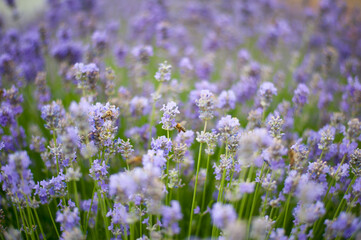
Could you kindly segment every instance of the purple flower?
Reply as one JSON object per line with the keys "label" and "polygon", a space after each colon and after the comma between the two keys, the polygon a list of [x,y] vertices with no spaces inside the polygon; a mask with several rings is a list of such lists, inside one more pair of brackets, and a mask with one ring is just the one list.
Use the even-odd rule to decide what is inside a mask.
{"label": "purple flower", "polygon": [[169,130],[173,130],[177,124],[175,120],[176,116],[181,112],[178,111],[178,107],[176,103],[172,101],[171,101],[162,107],[161,111],[163,111],[163,115],[161,119],[160,123],[162,123],[162,128],[169,131]]}
{"label": "purple flower", "polygon": [[104,51],[108,44],[108,37],[105,31],[95,31],[92,36],[92,42],[94,46],[97,50],[101,52]]}
{"label": "purple flower", "polygon": [[308,102],[308,98],[310,94],[310,92],[308,88],[305,84],[301,83],[302,84],[299,84],[294,92],[294,96],[293,96],[292,100],[298,108],[302,107],[304,105]]}
{"label": "purple flower", "polygon": [[252,193],[254,191],[255,183],[253,182],[243,182],[239,184],[239,188],[241,193]]}
{"label": "purple flower", "polygon": [[112,105],[111,106],[109,102],[104,105],[98,102],[96,104],[91,106],[89,113],[89,120],[91,128],[90,138],[98,145],[104,146],[108,146],[112,145],[116,132],[118,128],[116,124],[116,121],[119,115],[119,110],[116,106]]}
{"label": "purple flower", "polygon": [[136,59],[144,64],[148,63],[150,57],[153,56],[153,48],[150,46],[139,46],[134,48],[133,47],[132,54]]}
{"label": "purple flower", "polygon": [[214,97],[212,93],[208,90],[202,90],[200,94],[200,98],[196,100],[196,103],[199,109],[199,118],[205,121],[210,120],[213,118],[214,108]]}
{"label": "purple flower", "polygon": [[271,104],[272,98],[275,95],[277,95],[277,90],[272,82],[263,82],[258,91],[258,94],[260,98],[262,108],[263,107],[267,107]]}
{"label": "purple flower", "polygon": [[138,187],[136,183],[133,179],[131,175],[125,172],[121,172],[121,173],[111,175],[109,179],[109,194],[110,196],[114,196],[121,201],[122,201],[126,202],[132,195],[136,193]]}
{"label": "purple flower", "polygon": [[262,156],[265,161],[269,164],[272,169],[280,169],[284,168],[285,163],[283,157],[287,154],[288,150],[283,146],[282,141],[278,139],[274,139],[274,140],[270,146],[262,152]]}
{"label": "purple flower", "polygon": [[185,74],[193,71],[194,67],[189,58],[185,57],[181,58],[181,59],[179,63],[180,72],[183,74]]}
{"label": "purple flower", "polygon": [[357,150],[356,148],[352,154],[351,153],[350,159],[350,163],[352,170],[355,175],[360,176],[361,174],[361,149],[357,148]]}
{"label": "purple flower", "polygon": [[42,118],[45,122],[45,126],[47,129],[54,130],[58,129],[60,126],[60,122],[63,118],[65,114],[65,112],[62,106],[58,103],[54,101],[51,104],[45,105],[42,107],[41,112],[41,116]]}
{"label": "purple flower", "polygon": [[126,57],[128,53],[128,51],[127,47],[121,44],[118,44],[114,49],[114,53],[116,60],[117,65],[120,67],[124,67],[126,63]]}
{"label": "purple flower", "polygon": [[94,91],[96,87],[96,83],[99,77],[99,68],[97,67],[95,63],[86,64],[80,63],[76,63],[73,68],[75,78],[77,81],[77,87],[86,91]]}
{"label": "purple flower", "polygon": [[84,51],[82,45],[78,43],[70,41],[62,41],[52,47],[51,51],[51,55],[55,57],[55,59],[61,62],[66,62],[69,64],[74,64],[77,62],[81,61],[82,56]]}
{"label": "purple flower", "polygon": [[313,223],[324,215],[326,211],[324,207],[324,203],[319,201],[315,202],[317,203],[311,204],[305,204],[299,205],[294,209],[294,213],[296,220],[296,224],[307,224],[311,226]]}
{"label": "purple flower", "polygon": [[149,212],[154,213],[159,213],[160,207],[160,202],[164,195],[164,187],[165,187],[160,178],[161,174],[161,170],[157,167],[150,164],[144,166],[144,168],[135,168],[130,171],[117,173],[110,176],[109,183],[109,195],[116,198],[114,199],[118,202],[126,203],[130,200],[139,204],[140,200],[145,200],[147,204],[147,208]]}
{"label": "purple flower", "polygon": [[182,214],[180,205],[178,201],[174,200],[170,202],[171,206],[163,206],[161,210],[162,220],[162,226],[166,229],[167,235],[172,236],[179,233],[180,229],[178,225],[178,221],[182,219],[183,215]]}
{"label": "purple flower", "polygon": [[273,137],[277,139],[279,139],[285,134],[283,133],[282,133],[284,126],[284,120],[278,115],[274,115],[272,114],[268,119],[267,126],[269,130],[269,134]]}
{"label": "purple flower", "polygon": [[106,216],[109,217],[111,217],[111,222],[109,227],[107,228],[116,236],[117,236],[123,233],[123,228],[122,226],[127,224],[129,219],[129,215],[125,206],[124,206],[120,203],[115,203],[113,207],[113,209],[109,210],[109,211]]}
{"label": "purple flower", "polygon": [[107,213],[107,217],[111,216],[112,218],[112,223],[115,224],[124,224],[128,223],[128,215],[126,207],[119,203],[115,203],[112,210],[111,210]]}
{"label": "purple flower", "polygon": [[328,151],[330,148],[330,147],[334,140],[335,134],[335,128],[328,126],[324,126],[319,132],[321,136],[321,138],[319,144],[318,143],[318,148],[324,151]]}
{"label": "purple flower", "polygon": [[[205,152],[209,155],[213,155],[214,153],[214,151],[218,143],[218,139],[219,135],[213,128],[212,132],[204,132],[202,131],[201,133],[197,132],[197,136],[196,140],[201,143],[206,143],[207,145],[207,149],[205,149]],[[229,138],[231,138],[231,136],[226,136]]]}
{"label": "purple flower", "polygon": [[219,228],[222,229],[226,227],[237,219],[237,216],[234,209],[233,210],[233,206],[229,204],[225,204],[219,203],[218,202],[214,204],[212,209],[211,212],[211,216],[213,224]]}
{"label": "purple flower", "polygon": [[26,151],[19,151],[8,155],[8,164],[1,166],[0,182],[2,182],[2,189],[6,192],[13,202],[19,201],[27,201],[27,198],[31,196],[32,191],[35,185],[33,179],[33,175],[30,170],[29,166],[31,162],[29,157]]}
{"label": "purple flower", "polygon": [[163,63],[159,64],[159,68],[154,77],[156,77],[154,78],[160,82],[169,81],[171,80],[171,74],[172,66],[167,63],[167,61],[166,61]]}
{"label": "purple flower", "polygon": [[160,149],[156,150],[148,150],[148,153],[144,155],[142,161],[144,166],[150,165],[162,169],[164,168],[167,161],[168,160],[164,157],[168,155],[168,154],[165,155],[163,150]]}
{"label": "purple flower", "polygon": [[236,97],[235,93],[231,90],[225,91],[226,90],[222,91],[218,98],[218,108],[223,109],[234,109],[235,107],[236,101]]}
{"label": "purple flower", "polygon": [[130,101],[130,112],[132,116],[142,116],[147,115],[150,111],[151,109],[148,98],[136,96]]}
{"label": "purple flower", "polygon": [[60,229],[63,231],[71,231],[74,227],[78,227],[79,225],[80,218],[79,215],[79,209],[75,207],[75,205],[70,199],[68,205],[70,206],[62,206],[62,209],[56,212],[56,222],[59,222],[60,224]]}
{"label": "purple flower", "polygon": [[183,143],[187,145],[187,147],[190,147],[194,141],[194,132],[191,130],[186,130],[186,132],[180,132],[177,136],[175,140],[176,142]]}
{"label": "purple flower", "polygon": [[167,158],[168,154],[172,151],[172,141],[166,137],[165,136],[161,136],[156,139],[152,139],[151,146],[152,150],[159,151],[157,150],[162,150],[165,158],[166,156]]}
{"label": "purple flower", "polygon": [[350,141],[354,141],[359,140],[359,139],[361,132],[361,123],[358,118],[352,118],[348,123],[347,136]]}
{"label": "purple flower", "polygon": [[105,164],[105,161],[101,161],[97,159],[95,160],[94,160],[92,165],[90,169],[89,170],[90,176],[93,180],[97,181],[103,192],[107,192],[108,188],[106,182],[108,178],[108,176],[107,178],[108,173],[107,169],[110,167]]}
{"label": "purple flower", "polygon": [[240,126],[239,120],[236,118],[232,117],[229,115],[225,116],[227,117],[222,117],[217,124],[217,129],[220,134],[223,141],[227,142],[230,137],[238,133]]}
{"label": "purple flower", "polygon": [[269,135],[267,130],[264,128],[257,128],[252,131],[242,133],[239,139],[239,146],[237,154],[238,156],[238,161],[243,165],[256,164],[256,160],[258,156],[259,152],[268,147],[273,143],[273,138]]}
{"label": "purple flower", "polygon": [[325,220],[326,227],[325,234],[324,236],[329,239],[334,238],[338,236],[340,236],[344,238],[349,238],[353,235],[355,231],[359,230],[361,226],[361,221],[350,213],[342,212],[341,212],[337,219],[331,220]]}
{"label": "purple flower", "polygon": [[98,198],[96,194],[95,193],[93,200],[92,202],[92,199],[89,199],[81,201],[80,207],[82,211],[88,212],[90,210],[92,214],[96,214],[98,209]]}
{"label": "purple flower", "polygon": [[219,165],[218,165],[215,163],[214,162],[213,168],[215,168],[214,173],[216,176],[216,180],[221,180],[224,173],[224,171],[226,175],[226,179],[229,180],[230,178],[230,173],[232,169],[232,164],[233,160],[232,157],[225,157],[227,156],[223,154],[219,157],[221,157]]}
{"label": "purple flower", "polygon": [[311,180],[309,180],[307,176],[303,175],[299,181],[297,186],[296,195],[302,203],[311,203],[319,199],[325,192],[324,186],[321,184]]}
{"label": "purple flower", "polygon": [[129,159],[129,158],[134,151],[133,146],[131,144],[129,139],[126,140],[128,141],[121,140],[123,139],[118,138],[115,142],[116,150],[117,152],[121,153],[122,157],[125,159]]}
{"label": "purple flower", "polygon": [[46,204],[49,203],[49,199],[52,198],[59,198],[65,196],[66,196],[67,192],[66,180],[65,176],[61,171],[58,176],[54,177],[47,181],[43,180],[38,183],[34,187],[35,191],[35,195],[38,195],[42,204]]}
{"label": "purple flower", "polygon": [[273,230],[271,234],[270,235],[270,239],[273,240],[288,240],[288,238],[285,232],[285,229],[281,228],[276,228],[278,229]]}

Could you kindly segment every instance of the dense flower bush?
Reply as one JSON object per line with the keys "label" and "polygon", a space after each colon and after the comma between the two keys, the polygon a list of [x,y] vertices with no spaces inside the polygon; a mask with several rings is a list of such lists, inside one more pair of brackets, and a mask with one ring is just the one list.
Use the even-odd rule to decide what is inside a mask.
{"label": "dense flower bush", "polygon": [[126,1],[114,0],[82,0],[72,1],[48,0],[43,12],[28,22],[22,22],[22,12],[18,11],[16,1],[5,1],[13,15],[0,20],[0,232],[2,239],[216,239],[361,239],[361,82],[361,16],[359,11],[350,9],[342,1],[320,0],[318,8],[292,7],[286,1],[242,0],[177,1],[153,0]]}

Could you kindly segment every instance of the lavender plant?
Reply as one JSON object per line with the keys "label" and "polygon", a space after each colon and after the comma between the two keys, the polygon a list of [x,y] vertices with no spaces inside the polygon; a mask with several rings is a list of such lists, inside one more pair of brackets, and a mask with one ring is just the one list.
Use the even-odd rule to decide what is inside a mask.
{"label": "lavender plant", "polygon": [[307,5],[307,0],[297,7],[285,1],[242,0],[176,1],[143,0],[127,1],[112,0],[46,1],[35,17],[27,17],[36,10],[22,11],[21,1],[11,0],[0,6],[0,239],[145,239],[361,239],[361,65],[361,21],[359,10],[351,8],[341,0],[320,0],[317,8]]}

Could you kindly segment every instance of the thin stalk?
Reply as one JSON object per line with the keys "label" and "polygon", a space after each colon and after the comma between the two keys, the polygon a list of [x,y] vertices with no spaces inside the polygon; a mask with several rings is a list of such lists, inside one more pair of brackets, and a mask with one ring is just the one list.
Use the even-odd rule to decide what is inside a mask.
{"label": "thin stalk", "polygon": [[101,210],[103,219],[104,221],[105,229],[106,239],[110,239],[108,227],[108,223],[106,215],[107,213],[106,214],[106,209],[105,205],[104,198],[101,197],[101,194],[99,189],[97,190],[98,194],[98,199],[100,203]]}
{"label": "thin stalk", "polygon": [[[266,209],[268,198],[269,193],[269,189],[267,189],[266,196],[265,197],[264,206],[263,207],[261,216],[264,216]],[[273,172],[270,179],[271,182],[273,178]]]}
{"label": "thin stalk", "polygon": [[140,214],[139,219],[140,217],[139,225],[140,233],[140,237],[141,239],[143,234],[142,231],[142,208],[140,204]]}
{"label": "thin stalk", "polygon": [[134,230],[134,224],[132,224],[134,223],[130,224],[130,239],[133,240],[134,240],[134,235],[135,237]]}
{"label": "thin stalk", "polygon": [[128,240],[128,234],[126,225],[124,225],[124,236],[125,240]]}
{"label": "thin stalk", "polygon": [[[152,135],[152,128],[154,124],[155,110],[156,101],[154,101],[152,106],[152,110],[150,119],[149,123],[150,121],[149,128],[149,133],[148,148],[150,148],[151,141]],[[160,82],[156,91],[155,97],[156,96],[158,96],[160,92],[162,84],[162,82]]]}
{"label": "thin stalk", "polygon": [[351,211],[352,207],[354,204],[358,199],[358,197],[355,197],[351,202],[348,207],[346,211],[348,213]]}
{"label": "thin stalk", "polygon": [[[53,131],[53,136],[54,146],[56,149],[57,143],[55,132],[55,128]],[[59,162],[57,154],[56,156],[56,160],[57,174],[59,175],[60,170],[59,169]]]}
{"label": "thin stalk", "polygon": [[[333,178],[330,185],[329,186],[326,193],[324,199],[323,198],[324,203],[326,199],[327,200],[328,195],[331,188],[334,184],[335,184],[336,180],[337,179]],[[335,175],[336,177],[338,173],[342,164],[343,164],[346,158],[346,154],[345,153],[341,161],[341,162],[338,167],[335,173]]]}
{"label": "thin stalk", "polygon": [[[256,184],[256,189],[253,196],[253,200],[252,202],[251,209],[248,222],[247,230],[247,234],[249,235],[250,227],[254,211],[256,204],[255,204],[257,200],[258,196],[258,192],[260,187],[260,183],[258,181]],[[260,175],[260,182],[262,178],[265,165],[265,163],[263,163]]]}
{"label": "thin stalk", "polygon": [[[219,202],[222,198],[223,187],[226,175],[226,169],[224,169],[223,172],[221,182],[220,189],[218,193],[217,202]],[[212,238],[216,236],[217,234],[217,230],[215,225],[213,223],[212,230]]]}
{"label": "thin stalk", "polygon": [[16,221],[17,223],[18,229],[20,229],[20,225],[18,217],[17,210],[15,206],[16,205],[13,205],[13,209],[16,217]]}
{"label": "thin stalk", "polygon": [[91,202],[88,213],[87,212],[87,217],[86,219],[84,231],[86,232],[88,225],[90,214],[93,203],[95,191],[96,191],[96,186],[95,184],[93,190],[92,195]]}
{"label": "thin stalk", "polygon": [[33,209],[35,214],[36,219],[40,229],[42,235],[45,240],[46,240],[46,236],[45,235],[40,221],[37,213],[35,209]]}
{"label": "thin stalk", "polygon": [[[39,239],[37,232],[35,231],[33,229],[33,225],[35,228],[35,221],[30,208],[29,205],[27,197],[25,200],[26,204],[27,211],[28,217],[28,222],[30,226],[31,230],[32,229],[31,233],[32,231],[32,235],[35,233]],[[22,176],[21,175],[22,181],[24,181]],[[25,213],[24,211],[24,215],[25,217]]]}
{"label": "thin stalk", "polygon": [[75,198],[75,202],[78,208],[79,209],[80,209],[79,200],[78,192],[77,189],[77,185],[75,180],[73,180],[73,185]]}
{"label": "thin stalk", "polygon": [[57,227],[54,220],[50,209],[48,204],[46,204],[47,206],[48,211],[52,222],[55,230],[58,237],[59,238],[60,238],[59,231],[58,233]]}
{"label": "thin stalk", "polygon": [[[168,184],[169,186],[169,170],[170,158],[167,159],[166,170],[167,177],[166,180],[167,178],[166,183],[166,189],[168,190],[168,194],[170,190]],[[166,205],[169,205],[170,200],[168,195],[166,197]],[[168,129],[167,132],[167,139],[170,140],[170,134]]]}
{"label": "thin stalk", "polygon": [[[202,198],[201,211],[202,212],[204,208],[206,192],[207,184],[207,179],[209,168],[210,155],[208,154],[207,160],[206,173],[203,189]],[[200,228],[203,215],[201,213],[200,216],[197,228],[197,234],[198,236],[199,228]]]}
{"label": "thin stalk", "polygon": [[208,154],[207,160],[206,171],[205,181],[204,184],[202,196],[202,201],[201,210],[203,210],[205,202],[205,198],[207,186],[207,179],[209,168],[210,155]]}
{"label": "thin stalk", "polygon": [[28,235],[30,235],[30,233],[28,233],[28,229],[27,225],[28,225],[27,223],[24,219],[23,213],[21,208],[19,203],[18,206],[20,214],[21,219],[24,226],[24,229],[26,234],[25,234],[27,239],[28,239]]}
{"label": "thin stalk", "polygon": [[[248,199],[248,194],[244,194],[244,196],[242,198],[241,202],[241,206],[239,212],[238,218],[241,219],[244,212],[244,208],[246,201],[247,197]],[[247,178],[247,182],[250,182],[251,179],[253,174],[254,168],[254,166],[252,165],[249,170]]]}
{"label": "thin stalk", "polygon": [[290,193],[289,192],[285,208],[285,214],[283,223],[283,227],[286,231],[286,224],[288,215],[288,211],[291,198],[292,194]]}
{"label": "thin stalk", "polygon": [[[188,239],[190,239],[192,227],[192,224],[194,211],[196,199],[196,195],[198,180],[198,176],[200,167],[200,163],[202,152],[202,143],[200,143],[198,155],[197,165],[196,176],[194,188],[192,203],[191,211],[190,215],[190,219],[188,233]],[[207,131],[206,130],[207,125],[207,121],[206,120],[204,124],[204,128],[203,132]]]}
{"label": "thin stalk", "polygon": [[[333,217],[334,220],[338,215],[343,207],[343,204],[345,199],[343,197]],[[344,196],[347,195],[350,190],[356,179],[356,175],[355,175],[352,180],[347,189],[344,195]]]}

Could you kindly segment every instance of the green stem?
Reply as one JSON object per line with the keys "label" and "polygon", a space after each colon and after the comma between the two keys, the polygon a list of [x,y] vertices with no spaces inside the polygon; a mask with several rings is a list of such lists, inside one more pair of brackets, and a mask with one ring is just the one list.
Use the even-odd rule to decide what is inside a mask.
{"label": "green stem", "polygon": [[[342,197],[342,199],[333,217],[334,220],[338,215],[342,209],[343,208],[343,204],[345,200],[344,197]],[[348,194],[349,191],[354,183],[356,179],[356,175],[355,175],[352,180],[347,189],[344,195],[343,196],[344,196]]]}
{"label": "green stem", "polygon": [[140,204],[140,214],[139,219],[140,217],[139,226],[140,233],[140,237],[141,239],[143,235],[142,230],[143,226],[142,228],[142,207]]}
{"label": "green stem", "polygon": [[24,230],[26,234],[25,234],[27,239],[28,239],[28,235],[31,235],[28,233],[28,229],[27,225],[28,225],[26,221],[24,219],[23,212],[21,208],[19,203],[18,202],[18,206],[21,219],[24,226]]}
{"label": "green stem", "polygon": [[77,185],[75,180],[73,180],[74,193],[75,197],[75,201],[78,208],[79,209],[80,209],[79,200],[79,198],[77,189]]}
{"label": "green stem", "polygon": [[18,228],[19,229],[20,229],[20,225],[18,217],[17,210],[14,204],[13,207],[13,208],[15,215]]}
{"label": "green stem", "polygon": [[[247,235],[249,236],[250,227],[254,211],[258,197],[258,192],[260,187],[260,183],[258,181],[256,184],[256,189],[253,196],[253,200],[252,202],[251,209],[248,222],[247,231]],[[265,163],[263,163],[259,179],[261,180],[263,176],[264,166],[265,168]]]}
{"label": "green stem", "polygon": [[[149,128],[149,133],[148,148],[150,148],[152,135],[152,128],[154,124],[154,122],[156,102],[154,101],[152,106],[152,110],[150,119],[149,123],[150,121]],[[156,96],[158,96],[160,92],[162,84],[162,82],[160,82],[156,91],[155,97]]]}
{"label": "green stem", "polygon": [[[29,205],[27,197],[26,197],[25,201],[26,203],[27,212],[28,216],[28,221],[32,230],[32,235],[35,233],[39,239],[37,232],[37,231],[34,231],[33,229],[33,225],[35,229],[35,221],[31,210]],[[22,181],[24,181],[22,176],[21,175]],[[25,217],[25,214],[24,215]]]}
{"label": "green stem", "polygon": [[286,231],[286,224],[288,215],[288,211],[291,198],[292,194],[290,193],[289,192],[285,208],[285,212],[283,224],[283,227]]}
{"label": "green stem", "polygon": [[[166,170],[167,177],[166,180],[166,188],[168,192],[172,190],[170,190],[168,184],[169,186],[169,170],[170,158],[167,159]],[[168,195],[167,197],[166,195],[166,205],[169,205],[170,200]],[[170,137],[169,130],[167,130],[167,137],[169,141],[170,139]]]}
{"label": "green stem", "polygon": [[106,216],[107,212],[106,211],[105,201],[104,198],[102,198],[100,190],[99,189],[97,190],[98,194],[98,200],[100,203],[100,204],[102,215],[104,221],[105,229],[106,239],[110,239],[110,237],[108,227],[108,220]]}
{"label": "green stem", "polygon": [[208,153],[207,162],[206,169],[206,173],[203,189],[202,197],[202,201],[201,210],[203,210],[205,202],[206,191],[207,187],[207,179],[209,168],[210,155]]}
{"label": "green stem", "polygon": [[84,231],[86,232],[87,230],[89,220],[90,214],[94,199],[94,195],[96,190],[96,185],[94,185],[93,191],[91,197],[91,202],[88,213],[87,214],[85,225]]}
{"label": "green stem", "polygon": [[[248,194],[244,194],[244,196],[242,198],[241,202],[241,206],[239,212],[238,218],[241,219],[243,215],[244,211],[244,207],[246,202],[247,197],[248,199]],[[254,166],[252,165],[249,170],[247,178],[247,182],[250,182],[252,178],[254,169]]]}
{"label": "green stem", "polygon": [[35,215],[36,219],[40,229],[41,233],[43,237],[43,239],[47,240],[46,239],[46,236],[45,235],[40,221],[38,215],[35,208],[34,210],[33,208]]}
{"label": "green stem", "polygon": [[133,223],[131,224],[130,225],[130,239],[133,240],[134,240],[134,235],[135,237],[134,230],[134,223]]}
{"label": "green stem", "polygon": [[47,206],[48,211],[52,222],[55,230],[58,237],[59,238],[60,238],[59,231],[58,233],[57,227],[53,218],[50,208],[48,204],[46,204]]}
{"label": "green stem", "polygon": [[[198,155],[197,168],[196,172],[196,176],[194,188],[193,195],[191,211],[190,215],[190,219],[188,233],[188,239],[190,239],[192,228],[192,224],[194,211],[196,199],[196,195],[198,182],[198,176],[200,167],[200,163],[202,152],[202,143],[200,143]],[[205,121],[203,133],[204,131],[205,133],[207,125],[207,121]]]}
{"label": "green stem", "polygon": [[352,208],[352,207],[356,201],[357,201],[358,197],[355,197],[351,202],[348,207],[346,211],[348,214]]}
{"label": "green stem", "polygon": [[224,169],[223,172],[221,182],[220,189],[218,193],[217,202],[222,201],[223,192],[224,188],[225,179],[227,174],[226,173],[226,169]]}
{"label": "green stem", "polygon": [[[268,188],[266,194],[265,198],[264,205],[263,207],[261,216],[264,216],[265,212],[267,207],[268,197],[270,191]],[[273,172],[270,179],[271,182],[273,178]]]}
{"label": "green stem", "polygon": [[[324,198],[323,201],[324,203],[325,201],[326,200],[327,200],[328,195],[331,188],[334,184],[335,184],[336,180],[337,179],[333,178],[330,185],[329,186],[326,193]],[[341,162],[338,167],[335,173],[335,177],[336,177],[340,169],[340,168],[343,164],[346,158],[346,154],[345,153],[341,161]]]}
{"label": "green stem", "polygon": [[[53,136],[54,146],[56,149],[57,143],[55,131],[55,128],[53,131]],[[57,154],[56,156],[56,160],[57,174],[59,175],[60,170],[59,169],[59,162]]]}
{"label": "green stem", "polygon": [[[226,174],[226,169],[224,169],[223,172],[221,182],[220,188],[218,193],[217,202],[219,202],[222,198],[223,187],[224,185]],[[215,225],[213,223],[212,230],[212,238],[216,237],[217,234],[217,230]]]}
{"label": "green stem", "polygon": [[[208,153],[207,162],[206,169],[206,173],[203,189],[202,198],[202,202],[200,211],[202,212],[204,208],[205,200],[207,185],[207,179],[209,168],[210,155]],[[202,220],[202,216],[204,215],[200,215],[200,216],[197,228],[197,235],[198,235]]]}
{"label": "green stem", "polygon": [[[336,181],[336,178],[338,173],[346,158],[347,154],[344,154],[344,155],[335,173],[334,179],[333,177],[330,185],[329,183],[329,185],[327,191],[324,198],[323,199],[324,204],[325,202],[326,210],[328,209],[331,202],[331,198],[328,198],[329,190],[330,192],[331,187],[333,187]],[[313,224],[313,232],[315,232],[323,222],[325,218],[325,216],[324,216],[319,219]]]}

